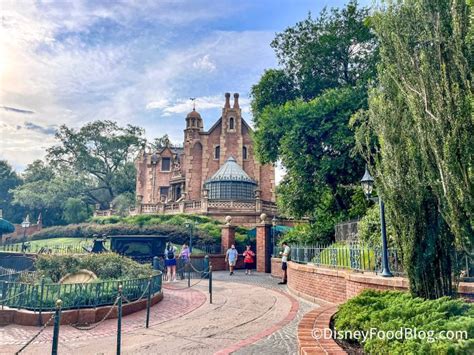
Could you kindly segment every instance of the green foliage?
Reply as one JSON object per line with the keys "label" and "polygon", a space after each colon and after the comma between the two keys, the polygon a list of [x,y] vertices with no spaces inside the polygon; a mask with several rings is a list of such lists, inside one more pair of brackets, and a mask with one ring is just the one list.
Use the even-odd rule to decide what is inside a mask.
{"label": "green foliage", "polygon": [[14,223],[20,223],[25,214],[25,209],[19,206],[12,205],[13,195],[11,190],[17,187],[23,183],[21,179],[7,162],[8,161],[0,160],[0,209],[2,209],[4,219],[11,221]]}
{"label": "green foliage", "polygon": [[290,244],[327,244],[331,240],[324,235],[318,234],[319,225],[313,224],[303,223],[305,224],[300,224],[291,229],[280,238],[279,243],[280,244],[285,241]]}
{"label": "green foliage", "polygon": [[[267,108],[261,116],[259,126],[255,134],[256,146],[263,157],[273,150],[270,146],[278,145],[278,155],[287,172],[277,191],[279,200],[279,208],[285,215],[299,217],[310,215],[315,219],[318,234],[329,238],[333,234],[334,224],[348,218],[348,211],[351,207],[352,197],[358,190],[351,185],[357,183],[363,173],[364,165],[361,157],[354,157],[351,151],[355,144],[354,137],[348,126],[350,116],[365,103],[365,95],[363,90],[351,88],[331,89],[309,102],[295,101],[279,107]],[[271,161],[277,157],[266,156]],[[278,131],[276,135],[271,134]],[[359,209],[359,213],[364,211]]]}
{"label": "green foliage", "polygon": [[254,122],[258,122],[259,116],[267,106],[277,106],[282,105],[289,101],[293,100],[297,98],[297,91],[289,76],[282,70],[276,69],[267,69],[264,73],[257,84],[253,85],[251,91],[251,98],[252,96],[251,106],[254,119]]}
{"label": "green foliage", "polygon": [[[30,238],[32,240],[69,237],[76,238],[90,238],[93,234],[119,235],[121,234],[126,235],[143,234],[147,235],[154,234],[166,236],[174,243],[181,244],[189,240],[190,229],[186,227],[186,223],[193,222],[193,235],[195,246],[214,244],[219,243],[221,234],[220,223],[205,216],[178,214],[180,215],[141,215],[122,217],[117,216],[105,217],[93,217],[90,223],[73,224],[66,226],[58,226],[47,228],[33,234]],[[247,229],[240,227],[237,231],[238,235],[246,236]]]}
{"label": "green foliage", "polygon": [[[369,245],[374,246],[381,246],[381,235],[380,214],[379,205],[375,203],[375,205],[368,209],[366,214],[358,223],[358,236],[359,240]],[[389,245],[395,243],[396,237],[395,230],[390,222],[390,220],[386,218],[386,227],[387,237]]]}
{"label": "green foliage", "polygon": [[[312,261],[322,265],[327,265],[336,266],[342,268],[352,268],[351,261],[350,253],[351,245],[346,243],[341,242],[332,244],[323,250],[322,250],[320,255],[319,260],[313,259]],[[374,253],[374,249],[368,246],[361,245],[357,247],[358,249],[358,254],[360,257],[360,268],[364,270],[376,270],[377,264],[376,258]],[[336,265],[333,264],[333,256],[334,252],[336,255]]]}
{"label": "green foliage", "polygon": [[38,181],[51,181],[56,175],[52,167],[47,165],[41,160],[36,160],[29,164],[26,168],[23,174],[23,176],[25,183],[30,183]]}
{"label": "green foliage", "polygon": [[340,331],[369,331],[373,328],[383,331],[397,331],[402,328],[415,329],[419,331],[433,332],[433,337],[439,336],[441,331],[465,331],[469,340],[465,341],[441,339],[431,342],[429,338],[423,339],[379,339],[375,337],[362,343],[365,353],[376,354],[467,354],[474,348],[474,305],[459,300],[455,300],[445,297],[434,300],[425,300],[413,297],[409,294],[395,291],[382,291],[366,290],[356,297],[351,299],[340,307],[335,318],[335,330]]}
{"label": "green foliage", "polygon": [[71,197],[66,200],[64,205],[63,212],[63,217],[66,223],[79,223],[85,221],[89,217],[92,212],[88,210],[88,206],[80,199]]}
{"label": "green foliage", "polygon": [[143,145],[143,129],[130,125],[121,128],[116,122],[104,120],[92,122],[85,125],[77,131],[64,125],[60,127],[56,134],[56,138],[60,143],[48,149],[47,161],[60,171],[69,171],[82,177],[87,186],[83,191],[84,196],[87,196],[91,203],[97,203],[107,207],[114,198],[124,192],[135,192],[135,170],[133,164],[133,160],[138,151]]}
{"label": "green foliage", "polygon": [[63,277],[69,273],[73,273],[79,270],[84,269],[94,272],[101,280],[140,278],[147,277],[152,274],[152,270],[151,266],[138,263],[129,258],[113,253],[104,253],[100,254],[74,255],[39,255],[35,265],[38,272],[38,277],[45,277],[53,282],[57,282]]}
{"label": "green foliage", "polygon": [[135,205],[135,197],[134,193],[128,192],[126,192],[119,195],[113,199],[112,204],[114,210],[120,216],[124,216],[128,215],[130,208],[131,207]]}
{"label": "green foliage", "polygon": [[252,91],[252,109],[255,120],[254,142],[257,158],[264,163],[275,163],[280,161],[287,172],[277,191],[279,208],[286,216],[298,217],[307,216],[314,220],[315,236],[330,239],[334,232],[334,224],[365,213],[366,205],[361,201],[358,189],[354,188],[363,172],[363,160],[352,153],[355,145],[354,134],[348,126],[351,115],[366,106],[366,82],[374,75],[377,50],[374,37],[366,23],[369,10],[358,6],[354,0],[342,9],[323,10],[317,19],[309,17],[277,35],[272,44],[283,69],[266,71],[258,84],[254,85]]}
{"label": "green foliage", "polygon": [[456,245],[468,251],[472,249],[474,232],[474,198],[474,122],[472,118],[471,93],[472,68],[467,64],[472,63],[472,51],[466,37],[469,26],[469,10],[464,1],[423,1],[388,2],[387,6],[375,13],[372,20],[380,45],[380,62],[378,66],[378,86],[370,90],[368,111],[354,116],[354,122],[357,126],[357,140],[368,161],[373,160],[376,164],[376,179],[380,194],[386,203],[388,216],[393,223],[404,257],[404,263],[410,279],[410,287],[414,295],[429,298],[452,294],[452,255]]}
{"label": "green foliage", "polygon": [[376,56],[376,45],[373,34],[366,24],[366,20],[369,14],[369,8],[358,6],[356,1],[351,1],[342,9],[334,8],[330,10],[324,9],[315,20],[310,15],[306,19],[278,34],[271,44],[276,52],[279,62],[284,68],[302,98],[306,100],[312,99],[329,89],[344,86],[354,86],[359,82],[364,82],[373,76]]}

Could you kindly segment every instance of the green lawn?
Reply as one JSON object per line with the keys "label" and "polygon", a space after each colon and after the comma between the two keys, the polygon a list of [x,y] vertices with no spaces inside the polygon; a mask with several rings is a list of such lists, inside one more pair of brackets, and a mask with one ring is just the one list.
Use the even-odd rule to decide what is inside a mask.
{"label": "green lawn", "polygon": [[[30,245],[30,251],[35,252],[41,249],[42,247],[54,249],[59,249],[57,248],[66,249],[71,246],[71,251],[77,252],[77,248],[87,247],[91,247],[93,244],[93,238],[86,239],[78,238],[65,237],[63,238],[54,238],[37,240],[29,241]],[[193,255],[206,255],[205,251],[198,248],[193,247]],[[179,253],[181,249],[182,245],[172,244],[178,249],[177,253]],[[105,243],[105,246],[108,250],[110,247],[110,242],[108,239]],[[15,243],[10,246],[21,248],[21,243]],[[4,248],[0,247],[0,252]]]}
{"label": "green lawn", "polygon": [[[87,239],[66,237],[64,238],[54,238],[29,241],[28,242],[30,245],[29,252],[38,252],[42,247],[46,248],[53,249],[53,253],[56,250],[61,250],[67,252],[73,252],[77,253],[83,251],[82,247],[91,247],[93,244],[93,239],[91,238]],[[14,251],[15,249],[21,250],[22,243],[16,243],[12,244],[6,245],[0,247],[0,251],[11,251],[13,247]],[[110,241],[105,241],[105,247],[108,248],[110,247]]]}

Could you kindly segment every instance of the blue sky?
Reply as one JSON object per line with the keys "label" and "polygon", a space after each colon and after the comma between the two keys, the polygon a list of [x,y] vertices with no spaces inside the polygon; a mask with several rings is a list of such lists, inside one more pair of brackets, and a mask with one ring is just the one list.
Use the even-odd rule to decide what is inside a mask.
{"label": "blue sky", "polygon": [[275,34],[305,18],[310,10],[315,16],[325,6],[342,6],[346,1],[291,0],[197,1],[56,1],[45,3],[38,1],[1,1],[0,8],[1,13],[0,34],[0,159],[6,159],[19,171],[35,159],[42,158],[47,147],[54,143],[54,130],[61,124],[76,127],[93,120],[106,119],[143,126],[149,139],[168,133],[174,142],[182,142],[185,115],[192,107],[189,97],[197,97],[196,106],[208,128],[219,118],[225,92],[239,92],[245,118],[250,122],[249,93],[251,86],[257,82],[265,69],[278,66],[270,43]]}

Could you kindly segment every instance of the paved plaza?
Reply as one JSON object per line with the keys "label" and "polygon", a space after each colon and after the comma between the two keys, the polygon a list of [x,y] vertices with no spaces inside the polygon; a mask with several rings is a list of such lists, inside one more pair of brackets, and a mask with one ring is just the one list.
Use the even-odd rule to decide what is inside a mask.
{"label": "paved plaza", "polygon": [[[302,315],[317,306],[288,294],[286,286],[277,284],[278,280],[266,274],[245,275],[241,270],[231,277],[227,272],[214,272],[213,303],[209,304],[208,281],[191,280],[194,286],[188,289],[185,282],[164,284],[164,299],[152,308],[150,328],[145,329],[145,310],[122,318],[122,354],[216,354],[296,354],[296,330],[298,322]],[[106,321],[93,330],[78,330],[69,326],[60,326],[59,354],[114,354],[116,349],[116,318]],[[12,325],[0,328],[0,354],[13,354],[37,332],[39,328]],[[48,327],[22,354],[46,354],[51,350],[52,327]]]}

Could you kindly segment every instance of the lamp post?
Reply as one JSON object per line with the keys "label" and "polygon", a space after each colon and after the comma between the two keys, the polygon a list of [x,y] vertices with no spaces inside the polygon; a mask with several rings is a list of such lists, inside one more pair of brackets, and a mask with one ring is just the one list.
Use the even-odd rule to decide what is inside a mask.
{"label": "lamp post", "polygon": [[368,199],[379,203],[380,211],[381,230],[382,244],[382,271],[381,276],[386,277],[393,277],[392,273],[390,272],[388,260],[388,252],[386,232],[384,205],[383,199],[379,197],[371,198],[372,190],[373,192],[374,180],[370,174],[366,166],[364,175],[361,180],[361,185],[363,189],[364,193]]}
{"label": "lamp post", "polygon": [[272,253],[273,253],[275,248],[276,242],[276,237],[275,232],[277,221],[276,217],[275,215],[272,219],[272,231],[271,235],[272,241],[271,246],[272,244]]}
{"label": "lamp post", "polygon": [[21,223],[24,232],[23,235],[22,248],[22,252],[25,252],[25,245],[26,231],[28,227],[30,227],[29,215],[28,214],[24,220],[23,219],[22,225]]}
{"label": "lamp post", "polygon": [[191,221],[185,224],[186,227],[189,228],[189,251],[191,254],[192,250],[192,238],[194,227],[195,225],[196,227],[198,223],[195,221],[194,223]]}

